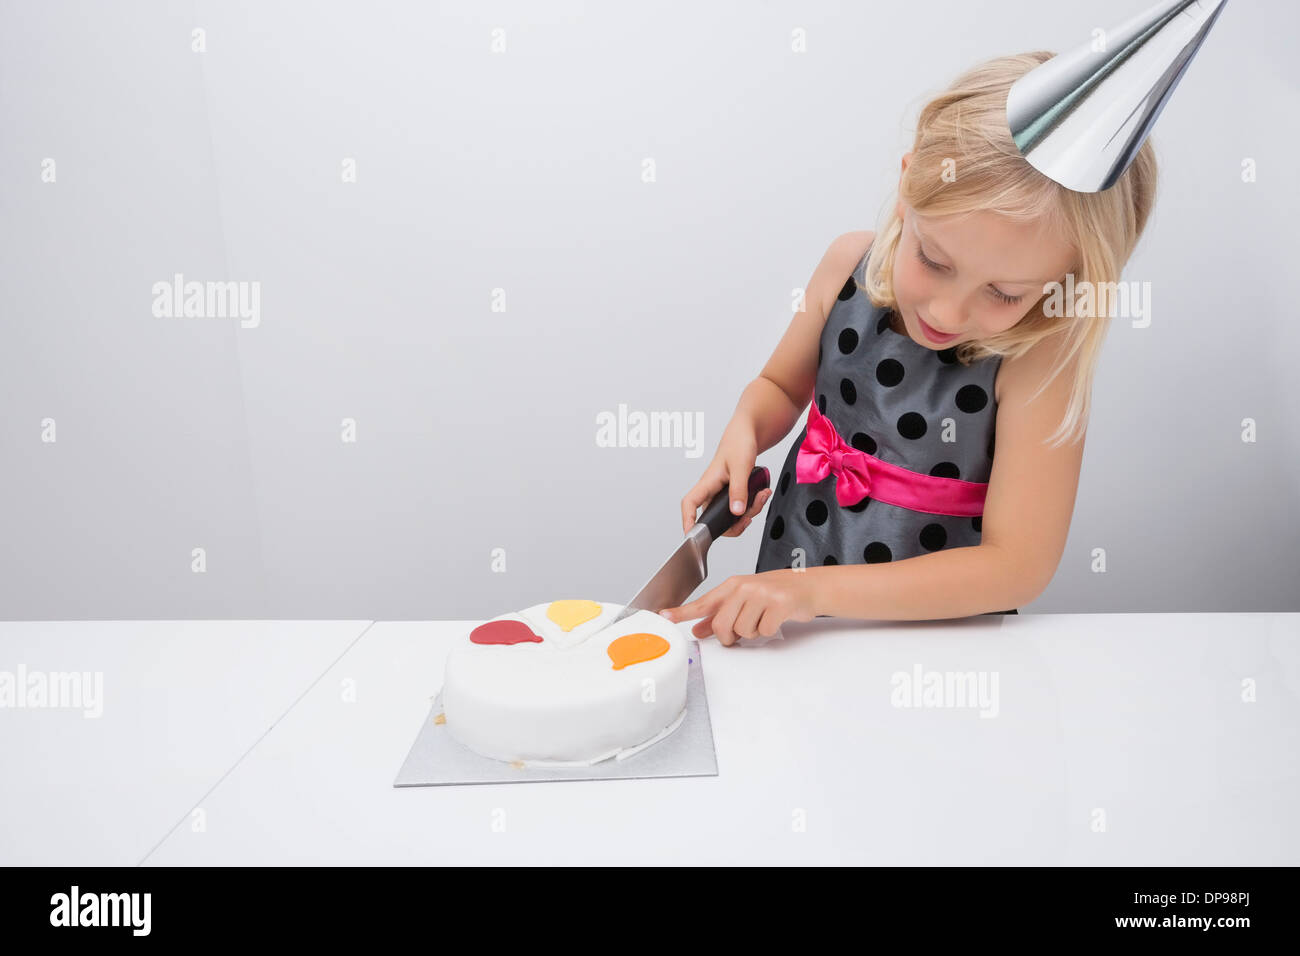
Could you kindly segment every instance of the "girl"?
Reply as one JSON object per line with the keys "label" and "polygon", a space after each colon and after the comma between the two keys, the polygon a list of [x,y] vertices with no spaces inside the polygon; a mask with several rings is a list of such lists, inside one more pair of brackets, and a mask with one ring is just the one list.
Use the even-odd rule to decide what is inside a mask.
{"label": "girl", "polygon": [[730,487],[735,514],[744,511],[745,485],[757,455],[781,441],[807,405],[807,421],[771,488],[759,494],[727,535],[738,536],[770,499],[755,574],[732,577],[694,601],[661,612],[675,621],[702,618],[692,633],[731,645],[740,637],[773,636],[784,621],[824,616],[897,620],[952,618],[987,613],[1033,601],[1049,584],[1063,553],[1077,488],[1093,377],[1106,331],[1106,317],[1059,316],[1045,308],[1053,282],[1116,283],[1148,220],[1156,193],[1156,159],[1149,139],[1114,186],[1094,194],[1070,191],[1037,171],[1020,154],[1008,129],[1006,105],[1010,84],[1054,54],[1042,51],[992,60],[964,74],[921,110],[912,150],[902,157],[897,201],[877,232],[850,232],[834,239],[807,286],[805,311],[798,312],[759,377],[748,385],[706,471],[681,502],[684,531],[695,523],[697,510],[723,487]]}

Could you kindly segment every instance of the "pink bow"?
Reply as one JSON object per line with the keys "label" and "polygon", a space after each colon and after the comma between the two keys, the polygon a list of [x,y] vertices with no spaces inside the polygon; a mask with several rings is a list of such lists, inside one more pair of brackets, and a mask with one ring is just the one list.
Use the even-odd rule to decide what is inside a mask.
{"label": "pink bow", "polygon": [[834,473],[836,498],[841,507],[857,504],[870,495],[873,500],[924,513],[959,516],[981,516],[989,484],[918,473],[865,453],[845,443],[829,419],[813,403],[809,410],[806,435],[796,454],[796,481],[803,483],[817,483]]}
{"label": "pink bow", "polygon": [[841,507],[856,504],[868,496],[870,489],[869,455],[843,442],[830,422],[814,404],[810,407],[806,436],[798,451],[796,461],[796,477],[798,482],[820,482],[832,473],[836,476],[835,489],[836,498]]}

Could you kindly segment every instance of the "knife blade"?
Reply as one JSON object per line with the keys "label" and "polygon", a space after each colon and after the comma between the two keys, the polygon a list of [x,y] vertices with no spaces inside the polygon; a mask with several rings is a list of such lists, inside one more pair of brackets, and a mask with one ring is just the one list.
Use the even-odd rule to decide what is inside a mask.
{"label": "knife blade", "polygon": [[[741,516],[732,513],[729,504],[729,487],[724,487],[711,499],[682,543],[625,606],[614,619],[600,629],[604,629],[615,624],[639,610],[650,610],[656,613],[662,609],[681,606],[707,577],[707,554],[712,543],[735,525]],[[751,471],[747,485],[747,498],[742,515],[749,510],[756,495],[770,485],[769,468],[758,466]]]}

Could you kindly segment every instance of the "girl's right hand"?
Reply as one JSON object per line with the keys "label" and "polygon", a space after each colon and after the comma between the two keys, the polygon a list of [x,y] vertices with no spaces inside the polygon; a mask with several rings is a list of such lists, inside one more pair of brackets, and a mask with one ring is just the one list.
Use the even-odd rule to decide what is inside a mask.
{"label": "girl's right hand", "polygon": [[[737,443],[724,440],[720,445],[717,453],[701,478],[680,502],[684,536],[696,524],[698,512],[723,488],[729,488],[732,514],[737,514],[737,507],[743,508],[748,492],[748,480],[756,462],[756,449],[753,443]],[[749,508],[723,536],[734,537],[742,534],[771,496],[773,489],[769,487],[759,492],[751,503]]]}

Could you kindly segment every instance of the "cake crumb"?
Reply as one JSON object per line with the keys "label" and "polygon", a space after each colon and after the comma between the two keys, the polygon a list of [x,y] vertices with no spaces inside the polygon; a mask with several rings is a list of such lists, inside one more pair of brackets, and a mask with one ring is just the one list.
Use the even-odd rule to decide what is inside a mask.
{"label": "cake crumb", "polygon": [[440,713],[435,716],[433,721],[435,725],[442,725],[446,723],[445,713]]}
{"label": "cake crumb", "polygon": [[523,761],[516,760],[511,762],[510,766],[515,769],[523,769],[525,765]]}

